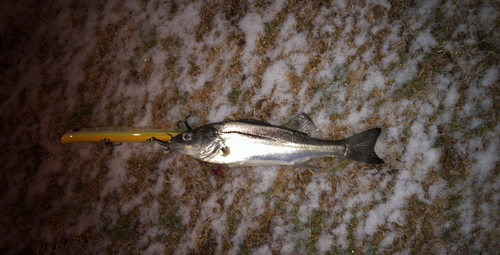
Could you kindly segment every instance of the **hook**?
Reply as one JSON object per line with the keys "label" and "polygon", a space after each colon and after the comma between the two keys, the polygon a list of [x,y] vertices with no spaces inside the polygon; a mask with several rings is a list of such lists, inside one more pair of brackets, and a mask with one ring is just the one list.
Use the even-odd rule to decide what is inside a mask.
{"label": "hook", "polygon": [[104,145],[109,147],[110,149],[109,153],[108,154],[108,155],[112,155],[115,146],[119,146],[123,144],[120,142],[110,142],[112,141],[108,138],[104,138],[102,139],[101,140],[101,141]]}
{"label": "hook", "polygon": [[[169,150],[168,143],[169,145],[170,141],[165,141],[158,139],[154,137],[152,137],[148,139],[145,141],[150,142],[155,141],[162,146],[166,147],[166,150],[165,148],[161,148],[167,151]],[[167,133],[171,138],[172,140],[173,136],[172,135]]]}
{"label": "hook", "polygon": [[178,120],[177,125],[180,129],[182,127],[178,124],[180,123],[184,123],[184,124],[188,130],[192,130],[191,126],[189,125],[187,121],[189,117],[191,117],[190,113],[189,115],[187,115],[184,121],[179,121]]}

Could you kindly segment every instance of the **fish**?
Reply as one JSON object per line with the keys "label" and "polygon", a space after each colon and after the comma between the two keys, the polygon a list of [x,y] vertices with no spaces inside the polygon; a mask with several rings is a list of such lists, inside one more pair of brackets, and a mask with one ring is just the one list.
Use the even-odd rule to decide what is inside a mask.
{"label": "fish", "polygon": [[378,157],[374,150],[375,145],[381,132],[381,128],[374,128],[341,140],[328,140],[317,138],[319,132],[316,126],[307,114],[303,113],[296,116],[286,123],[279,126],[272,125],[266,122],[252,119],[245,119],[207,124],[197,128],[185,131],[174,137],[165,144],[169,149],[209,163],[226,165],[230,167],[249,166],[281,165],[298,166],[310,166],[313,159],[325,157],[335,157],[354,160],[370,164],[381,164],[385,162]]}

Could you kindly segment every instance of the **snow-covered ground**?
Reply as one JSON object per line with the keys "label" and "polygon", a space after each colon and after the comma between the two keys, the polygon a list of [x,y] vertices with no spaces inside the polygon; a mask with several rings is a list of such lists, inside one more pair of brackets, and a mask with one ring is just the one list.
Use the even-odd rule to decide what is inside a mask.
{"label": "snow-covered ground", "polygon": [[[13,1],[0,3],[0,129],[1,133],[0,218],[0,254],[98,254],[215,253],[220,254],[429,253],[496,254],[500,249],[500,171],[499,156],[500,64],[500,6],[498,1],[239,1],[142,1],[120,0],[96,1]],[[224,167],[203,164],[192,158],[161,150],[157,143],[130,143],[110,149],[98,143],[61,144],[59,138],[68,128],[106,126],[136,126],[177,130],[176,123],[191,114],[191,126],[232,119],[253,118],[279,125],[300,112],[309,113],[325,139],[340,139],[377,126],[383,129],[375,150],[387,163],[377,166],[331,158],[318,161],[321,171],[279,166],[246,168],[239,175]]]}

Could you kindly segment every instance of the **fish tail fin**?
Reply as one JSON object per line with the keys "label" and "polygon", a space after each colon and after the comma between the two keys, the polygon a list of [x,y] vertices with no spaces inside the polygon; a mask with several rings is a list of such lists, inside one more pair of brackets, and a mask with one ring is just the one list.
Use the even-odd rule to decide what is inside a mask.
{"label": "fish tail fin", "polygon": [[351,137],[344,139],[344,143],[347,147],[344,157],[345,158],[371,164],[381,164],[385,162],[377,156],[374,150],[374,147],[379,136],[381,132],[381,128],[374,128],[355,135]]}

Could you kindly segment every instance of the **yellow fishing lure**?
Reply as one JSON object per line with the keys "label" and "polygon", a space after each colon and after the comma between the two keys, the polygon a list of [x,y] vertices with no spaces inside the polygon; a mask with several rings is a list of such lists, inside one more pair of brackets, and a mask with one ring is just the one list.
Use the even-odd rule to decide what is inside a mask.
{"label": "yellow fishing lure", "polygon": [[161,129],[157,129],[134,127],[95,127],[91,128],[77,128],[69,130],[61,137],[61,143],[88,142],[146,142],[151,141],[152,138],[163,141],[170,141],[171,138],[179,134],[178,132],[171,132]]}

